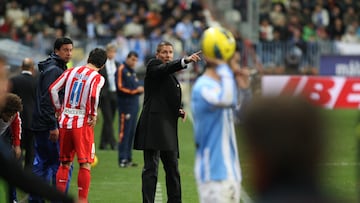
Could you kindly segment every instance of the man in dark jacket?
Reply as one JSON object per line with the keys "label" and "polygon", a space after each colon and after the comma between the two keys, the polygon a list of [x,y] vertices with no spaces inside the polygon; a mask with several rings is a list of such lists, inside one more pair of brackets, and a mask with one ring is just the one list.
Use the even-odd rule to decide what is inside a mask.
{"label": "man in dark jacket", "polygon": [[165,170],[168,201],[174,203],[181,202],[181,193],[180,176],[178,168],[178,156],[179,158],[177,127],[178,117],[184,118],[185,113],[181,107],[181,88],[179,83],[174,74],[176,72],[186,68],[188,63],[200,61],[199,52],[178,60],[173,60],[174,53],[172,44],[166,41],[161,43],[157,46],[156,55],[156,59],[150,60],[147,66],[146,75],[144,81],[144,87],[145,91],[143,107],[137,126],[135,135],[134,148],[139,150],[143,150],[144,162],[144,166],[142,174],[142,188],[143,202],[149,203],[154,201],[156,187],[159,158],[161,158]]}
{"label": "man in dark jacket", "polygon": [[31,128],[32,113],[34,108],[35,97],[36,87],[36,77],[34,74],[35,71],[34,66],[34,61],[30,58],[24,58],[21,68],[22,69],[21,73],[11,78],[10,81],[9,88],[11,92],[17,95],[21,98],[23,106],[23,111],[20,112],[21,122],[22,120],[21,141],[21,146],[25,151],[25,169],[30,170],[32,169],[33,161],[34,158],[33,135]]}
{"label": "man in dark jacket", "polygon": [[[48,90],[49,86],[67,69],[66,63],[69,62],[72,56],[73,43],[71,39],[63,37],[55,40],[53,53],[45,61],[41,61],[38,65],[39,73],[40,73],[36,92],[36,99],[33,114],[31,127],[34,132],[35,142],[35,156],[33,166],[33,172],[37,175],[41,177],[55,185],[56,179],[56,174],[60,163],[59,160],[59,145],[58,141],[59,133],[57,120],[55,116],[55,111],[50,100],[50,96]],[[29,202],[43,202],[42,198],[30,195]],[[59,98],[63,99],[63,92]]]}

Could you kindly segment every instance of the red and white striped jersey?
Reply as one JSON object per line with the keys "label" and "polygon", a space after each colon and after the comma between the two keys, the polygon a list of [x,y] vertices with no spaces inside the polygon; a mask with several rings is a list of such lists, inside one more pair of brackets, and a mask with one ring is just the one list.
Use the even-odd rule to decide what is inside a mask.
{"label": "red and white striped jersey", "polygon": [[[90,68],[85,66],[77,67],[67,70],[49,87],[50,97],[53,104],[57,113],[61,113],[59,119],[59,127],[69,129],[76,128],[80,128],[86,124],[88,120],[89,115],[97,116],[97,110],[99,99],[100,91],[104,84],[105,80],[98,72]],[[65,93],[63,102],[59,100],[59,91],[65,87]]]}

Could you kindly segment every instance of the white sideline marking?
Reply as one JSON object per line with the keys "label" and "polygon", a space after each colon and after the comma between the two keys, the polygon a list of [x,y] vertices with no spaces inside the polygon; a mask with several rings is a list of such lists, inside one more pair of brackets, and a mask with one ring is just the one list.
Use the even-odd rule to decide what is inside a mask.
{"label": "white sideline marking", "polygon": [[327,163],[320,163],[320,165],[331,166],[359,166],[360,164],[360,162],[329,162]]}
{"label": "white sideline marking", "polygon": [[161,183],[157,182],[156,189],[155,198],[154,203],[162,203],[163,201],[162,192]]}

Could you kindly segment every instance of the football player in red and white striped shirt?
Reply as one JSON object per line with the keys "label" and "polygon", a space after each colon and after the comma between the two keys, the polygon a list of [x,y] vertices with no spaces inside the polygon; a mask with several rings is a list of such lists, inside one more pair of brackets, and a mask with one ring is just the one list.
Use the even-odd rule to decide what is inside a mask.
{"label": "football player in red and white striped shirt", "polygon": [[[68,180],[69,169],[76,152],[80,168],[78,174],[78,195],[80,200],[87,201],[88,194],[90,183],[90,174],[91,164],[94,160],[95,155],[94,134],[94,127],[96,123],[97,111],[100,91],[103,86],[105,81],[98,71],[103,68],[107,58],[105,50],[99,48],[95,48],[90,53],[86,65],[66,70],[49,88],[52,102],[55,108],[56,115],[59,121],[60,159],[61,163],[56,176],[56,185],[59,190],[65,191]],[[58,92],[65,87],[64,101],[60,101]]]}

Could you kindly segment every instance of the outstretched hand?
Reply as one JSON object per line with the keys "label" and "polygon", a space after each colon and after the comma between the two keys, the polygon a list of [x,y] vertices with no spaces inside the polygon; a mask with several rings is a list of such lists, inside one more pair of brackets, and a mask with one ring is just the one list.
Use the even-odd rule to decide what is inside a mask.
{"label": "outstretched hand", "polygon": [[181,117],[183,122],[187,121],[186,120],[186,111],[185,113],[184,109],[179,109],[179,117]]}
{"label": "outstretched hand", "polygon": [[194,53],[189,56],[185,57],[184,59],[186,64],[193,62],[195,62],[195,63],[201,60],[201,59],[200,55],[202,51],[201,50],[199,51]]}

